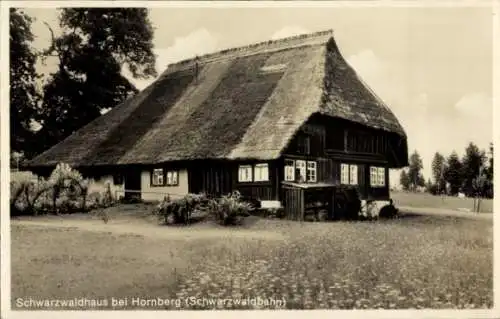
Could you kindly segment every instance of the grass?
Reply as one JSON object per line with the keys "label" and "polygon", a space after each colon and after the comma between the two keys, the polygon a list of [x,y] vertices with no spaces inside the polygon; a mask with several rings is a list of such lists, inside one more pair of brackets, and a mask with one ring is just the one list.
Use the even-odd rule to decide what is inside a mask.
{"label": "grass", "polygon": [[[474,211],[474,198],[461,198],[449,196],[435,196],[428,193],[415,193],[391,191],[391,197],[394,201],[396,206],[403,206],[418,207],[433,208],[457,210],[466,209],[470,209],[470,211]],[[493,199],[481,199],[480,212],[485,213],[489,213],[493,212]]]}
{"label": "grass", "polygon": [[[336,309],[481,308],[492,307],[493,300],[492,241],[492,222],[487,220],[473,220],[439,216],[408,216],[396,220],[372,222],[303,223],[249,217],[244,227],[227,229],[206,222],[184,228],[156,226],[146,219],[126,220],[112,219],[110,224],[116,223],[116,227],[137,227],[135,234],[118,233],[110,226],[105,229],[46,227],[17,223],[12,224],[12,307],[16,307],[16,298],[57,299],[86,298],[107,300],[109,309],[113,297],[127,300],[127,304],[114,309],[133,309],[138,307],[131,304],[133,297],[171,299],[183,302],[177,307],[175,303],[165,307],[146,307],[146,309],[213,309],[216,305],[184,303],[185,298],[270,298],[285,300],[287,309]],[[254,305],[226,304],[217,308],[243,309],[258,308]],[[66,226],[77,225],[77,220],[65,220]]]}

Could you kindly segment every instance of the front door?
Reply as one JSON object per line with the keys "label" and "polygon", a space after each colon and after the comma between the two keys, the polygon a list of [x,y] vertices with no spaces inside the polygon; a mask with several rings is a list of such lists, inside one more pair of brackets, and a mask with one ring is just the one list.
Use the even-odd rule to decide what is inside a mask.
{"label": "front door", "polygon": [[124,180],[125,192],[125,199],[139,198],[140,200],[141,195],[140,190],[141,192],[141,172],[139,169],[135,169],[129,168],[126,172],[124,176],[125,182]]}

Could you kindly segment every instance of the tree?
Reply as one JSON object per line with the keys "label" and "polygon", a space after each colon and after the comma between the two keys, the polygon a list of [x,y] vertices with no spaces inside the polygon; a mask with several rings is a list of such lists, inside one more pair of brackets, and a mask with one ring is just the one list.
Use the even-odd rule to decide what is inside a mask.
{"label": "tree", "polygon": [[410,188],[410,180],[408,175],[406,171],[406,170],[402,169],[400,175],[400,183],[403,189],[403,190],[408,191]]}
{"label": "tree", "polygon": [[474,181],[479,178],[481,171],[484,166],[485,162],[485,156],[484,152],[479,150],[479,149],[475,144],[471,142],[467,147],[462,162],[463,184],[463,189],[464,193],[468,196],[475,196],[475,190]]}
{"label": "tree", "polygon": [[122,67],[128,69],[134,78],[145,78],[157,76],[153,48],[153,29],[145,8],[63,8],[59,17],[62,34],[56,38],[50,28],[52,35],[52,45],[43,53],[47,56],[55,56],[58,60],[58,70],[53,74],[44,88],[43,112],[38,120],[42,126],[38,136],[41,151],[57,143],[97,117],[106,109],[112,108],[137,92],[136,88],[122,73]]}
{"label": "tree", "polygon": [[40,92],[37,91],[36,81],[39,77],[34,66],[37,60],[37,54],[30,45],[34,38],[31,29],[32,19],[21,10],[11,7],[9,25],[10,23],[10,135],[11,151],[16,152],[25,153],[29,151],[30,147],[29,143],[33,141],[34,133],[31,128],[31,124],[38,111],[38,103],[40,99]]}
{"label": "tree", "polygon": [[416,150],[415,150],[411,156],[410,155],[409,164],[408,177],[410,181],[410,188],[414,191],[416,190],[418,186],[425,186],[425,180],[422,174],[421,173],[422,168],[423,170],[423,165],[422,160],[420,156]]}
{"label": "tree", "polygon": [[437,185],[431,181],[430,177],[426,182],[425,187],[426,192],[430,193],[434,195],[438,194],[437,193]]}
{"label": "tree", "polygon": [[441,194],[439,193],[445,192],[446,188],[446,182],[444,178],[444,176],[446,161],[443,155],[438,152],[436,152],[432,161],[432,172],[435,183],[436,189],[436,193]]}
{"label": "tree", "polygon": [[493,191],[494,193],[493,186],[494,166],[494,148],[493,143],[490,143],[489,152],[489,163],[488,168],[486,172],[486,174],[489,186],[487,191],[488,191],[487,197],[492,198],[493,198]]}
{"label": "tree", "polygon": [[493,143],[490,143],[489,148],[488,157],[489,157],[488,161],[488,165],[485,170],[486,182],[487,188],[485,189],[485,193],[484,195],[490,198],[494,197],[493,196],[493,165],[494,167],[493,158],[493,154],[494,156],[493,149]]}
{"label": "tree", "polygon": [[461,190],[463,178],[462,169],[462,164],[456,152],[454,150],[448,158],[446,168],[444,174],[445,182],[449,183],[450,189],[450,195],[456,195]]}
{"label": "tree", "polygon": [[493,143],[490,143],[489,157],[488,174],[492,176],[490,177],[493,178]]}

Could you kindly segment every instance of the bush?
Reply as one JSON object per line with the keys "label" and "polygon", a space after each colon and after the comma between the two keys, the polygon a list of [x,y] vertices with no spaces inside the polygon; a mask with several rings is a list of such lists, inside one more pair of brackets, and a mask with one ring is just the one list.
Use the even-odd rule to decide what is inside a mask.
{"label": "bush", "polygon": [[234,192],[234,193],[224,196],[219,199],[215,199],[210,202],[210,212],[213,217],[219,224],[224,225],[236,225],[241,224],[243,217],[249,216],[252,209],[252,205],[248,203],[241,200],[240,192]]}
{"label": "bush", "polygon": [[188,194],[183,197],[175,200],[171,200],[169,196],[166,196],[163,201],[159,204],[157,208],[156,213],[159,217],[161,222],[168,225],[171,224],[185,224],[189,223],[192,213],[198,210],[205,210],[208,203],[208,197],[204,194]]}
{"label": "bush", "polygon": [[359,219],[362,220],[371,220],[375,219],[379,217],[380,210],[377,204],[377,202],[373,201],[367,201],[363,208],[361,210],[359,215]]}
{"label": "bush", "polygon": [[114,204],[115,200],[111,194],[111,190],[109,184],[105,193],[96,197],[92,197],[88,194],[89,184],[89,180],[83,178],[81,174],[66,164],[60,163],[56,167],[48,179],[38,178],[38,180],[31,178],[24,178],[19,180],[11,181],[11,192],[10,203],[12,215],[36,215],[42,213],[73,213],[77,211],[87,211],[99,207],[108,207]]}
{"label": "bush", "polygon": [[393,205],[391,204],[383,207],[380,210],[379,216],[382,218],[393,218],[397,217],[398,213],[398,209]]}
{"label": "bush", "polygon": [[11,193],[10,203],[12,215],[38,215],[39,202],[45,198],[44,196],[50,191],[50,185],[42,179],[37,181],[30,179],[25,179],[23,180],[11,181],[10,185]]}

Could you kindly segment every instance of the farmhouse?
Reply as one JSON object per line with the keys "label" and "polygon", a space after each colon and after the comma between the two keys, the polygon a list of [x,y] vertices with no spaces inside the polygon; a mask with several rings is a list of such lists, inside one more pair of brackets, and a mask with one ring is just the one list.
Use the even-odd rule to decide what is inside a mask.
{"label": "farmhouse", "polygon": [[214,195],[226,194],[237,190],[244,196],[269,204],[297,202],[303,212],[303,201],[297,201],[294,194],[302,189],[324,189],[350,185],[357,190],[360,198],[367,201],[389,200],[389,168],[400,168],[408,165],[407,136],[394,114],[368,87],[345,61],[330,30],[316,33],[260,43],[201,56],[170,65],[162,75],[148,87],[90,123],[28,163],[28,169],[45,176],[60,162],[68,163],[88,176],[108,181],[116,191],[126,195],[139,194],[143,200],[160,200],[168,193],[172,196],[204,192]]}

